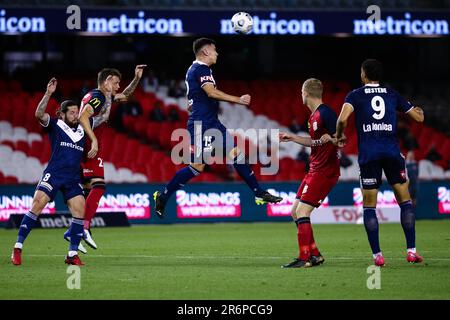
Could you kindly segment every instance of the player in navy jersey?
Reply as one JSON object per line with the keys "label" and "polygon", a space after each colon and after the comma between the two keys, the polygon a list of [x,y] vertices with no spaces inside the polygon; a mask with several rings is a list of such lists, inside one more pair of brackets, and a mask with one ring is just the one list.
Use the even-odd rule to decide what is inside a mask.
{"label": "player in navy jersey", "polygon": [[159,217],[163,218],[165,205],[172,194],[193,178],[201,173],[205,167],[204,158],[216,151],[213,145],[215,141],[214,136],[209,136],[207,131],[213,129],[221,133],[222,141],[220,147],[226,156],[233,160],[233,165],[238,173],[252,190],[258,204],[270,202],[275,203],[281,201],[282,197],[277,197],[262,189],[259,185],[254,174],[249,165],[245,163],[245,155],[235,146],[233,138],[218,118],[219,100],[244,105],[249,105],[251,100],[250,96],[246,94],[239,97],[227,94],[218,89],[210,67],[216,63],[218,55],[214,40],[201,38],[194,41],[193,48],[196,59],[186,73],[187,96],[191,112],[187,126],[191,139],[191,161],[190,165],[178,171],[162,193],[158,191],[154,192],[155,210]]}
{"label": "player in navy jersey", "polygon": [[291,141],[311,148],[310,161],[310,168],[308,173],[303,180],[298,190],[297,195],[291,210],[291,214],[297,226],[297,237],[299,249],[299,256],[290,263],[283,266],[285,268],[294,268],[309,267],[319,265],[324,262],[324,258],[320,253],[314,239],[313,230],[311,224],[310,217],[314,209],[320,206],[322,202],[336,184],[340,175],[340,164],[336,147],[332,137],[336,131],[336,122],[337,116],[333,110],[322,102],[323,87],[321,81],[317,79],[312,78],[305,81],[302,87],[302,97],[303,103],[307,105],[311,112],[308,123],[310,137],[304,137],[295,135],[288,133],[279,133],[280,141],[284,142]]}
{"label": "player in navy jersey", "polygon": [[58,189],[62,192],[64,199],[73,217],[69,230],[70,242],[69,251],[64,263],[76,265],[83,265],[77,254],[83,233],[85,202],[81,185],[80,170],[80,164],[85,144],[85,137],[83,128],[79,125],[78,118],[79,107],[74,101],[65,101],[61,104],[58,114],[58,118],[51,118],[49,114],[45,112],[48,102],[57,85],[57,80],[52,78],[47,87],[47,91],[36,109],[35,116],[48,133],[52,148],[51,157],[40,181],[37,186],[34,196],[31,209],[24,217],[19,228],[18,238],[13,250],[11,260],[14,265],[21,265],[21,256],[23,244],[36,222],[38,217],[47,204],[55,199]]}
{"label": "player in navy jersey", "polygon": [[[98,74],[97,79],[98,87],[88,92],[82,99],[80,113],[80,122],[89,138],[86,142],[86,146],[82,160],[83,180],[84,194],[86,198],[85,227],[83,240],[93,249],[97,249],[97,245],[93,239],[90,228],[90,223],[96,212],[101,198],[105,191],[105,183],[102,146],[104,138],[103,134],[110,112],[112,102],[125,101],[133,94],[142,76],[143,70],[147,65],[137,65],[135,68],[135,76],[131,83],[124,89],[122,93],[118,93],[120,86],[121,74],[117,69],[111,68],[102,69]],[[90,119],[94,119],[95,128],[91,128]]]}
{"label": "player in navy jersey", "polygon": [[414,120],[420,122],[424,120],[423,110],[412,105],[392,89],[380,84],[382,77],[382,66],[380,62],[374,59],[369,59],[363,62],[361,69],[361,78],[364,86],[349,93],[346,98],[337,122],[337,128],[336,137],[339,142],[345,141],[343,134],[348,119],[352,112],[355,112],[355,120],[358,137],[358,160],[360,168],[360,179],[363,195],[364,224],[372,251],[375,265],[384,266],[384,260],[379,243],[378,220],[376,214],[377,194],[382,181],[382,174],[383,170],[389,183],[392,187],[401,210],[401,223],[405,234],[407,247],[407,261],[413,263],[423,262],[423,258],[416,252],[415,237],[415,214],[408,188],[404,157],[400,152],[396,134],[397,122],[397,112],[405,113]]}

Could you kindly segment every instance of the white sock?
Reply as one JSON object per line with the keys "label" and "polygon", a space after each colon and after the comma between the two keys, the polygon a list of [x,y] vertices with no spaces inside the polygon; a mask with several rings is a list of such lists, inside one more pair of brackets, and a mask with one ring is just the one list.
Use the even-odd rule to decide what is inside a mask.
{"label": "white sock", "polygon": [[375,254],[373,254],[373,256],[374,260],[377,256],[382,256],[382,252],[381,251]]}
{"label": "white sock", "polygon": [[416,248],[408,248],[407,251],[407,253],[411,252],[415,254],[416,252]]}
{"label": "white sock", "polygon": [[19,242],[16,242],[16,243],[14,247],[15,248],[22,249],[23,248],[23,244]]}
{"label": "white sock", "polygon": [[77,255],[77,251],[69,251],[68,254],[69,257],[75,257],[73,256]]}

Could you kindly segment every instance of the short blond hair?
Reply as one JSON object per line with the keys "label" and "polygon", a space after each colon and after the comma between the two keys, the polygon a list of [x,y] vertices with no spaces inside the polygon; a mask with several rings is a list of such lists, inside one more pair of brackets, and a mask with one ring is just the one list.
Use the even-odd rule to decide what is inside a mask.
{"label": "short blond hair", "polygon": [[323,86],[321,81],[317,79],[313,78],[308,78],[303,84],[303,90],[313,97],[316,98],[322,98],[323,90]]}

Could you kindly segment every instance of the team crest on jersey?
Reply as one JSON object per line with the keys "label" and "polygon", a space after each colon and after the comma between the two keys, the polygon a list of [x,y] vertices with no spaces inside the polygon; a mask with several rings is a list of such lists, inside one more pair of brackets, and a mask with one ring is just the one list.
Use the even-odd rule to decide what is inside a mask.
{"label": "team crest on jersey", "polygon": [[313,124],[313,131],[316,131],[318,128],[317,121],[314,121]]}
{"label": "team crest on jersey", "polygon": [[74,132],[65,122],[60,119],[57,122],[58,127],[60,127],[71,140],[75,143],[81,140],[84,136],[84,131],[81,126],[82,125],[78,125],[77,130]]}

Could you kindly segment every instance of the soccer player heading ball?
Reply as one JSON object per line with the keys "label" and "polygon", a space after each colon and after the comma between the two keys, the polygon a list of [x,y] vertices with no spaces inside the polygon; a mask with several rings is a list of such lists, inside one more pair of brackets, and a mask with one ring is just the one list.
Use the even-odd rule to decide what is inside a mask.
{"label": "soccer player heading ball", "polygon": [[308,123],[310,137],[302,137],[287,133],[280,133],[280,142],[286,142],[291,141],[311,148],[310,161],[310,169],[298,190],[296,199],[291,210],[291,214],[297,226],[297,234],[299,250],[299,256],[290,263],[283,266],[285,268],[296,268],[309,267],[321,264],[325,261],[318,249],[314,239],[310,218],[312,211],[319,206],[338,181],[340,174],[340,165],[337,150],[337,140],[332,138],[336,131],[336,122],[337,116],[332,109],[322,102],[323,87],[321,81],[317,79],[312,78],[305,81],[302,87],[302,97],[303,103],[307,105],[311,112]]}
{"label": "soccer player heading ball", "polygon": [[[242,105],[250,105],[251,97],[247,94],[239,97],[227,94],[217,89],[215,80],[210,67],[217,62],[217,54],[215,41],[205,38],[194,40],[193,49],[196,59],[189,68],[186,74],[187,92],[189,107],[192,111],[187,124],[191,139],[191,161],[190,165],[178,171],[162,192],[156,191],[154,195],[156,213],[162,219],[166,204],[171,195],[193,178],[201,174],[205,167],[204,158],[212,154],[213,150],[214,136],[204,135],[208,129],[217,129],[222,135],[222,144],[220,148],[225,151],[225,155],[233,161],[233,165],[240,176],[247,184],[254,193],[257,203],[273,203],[280,202],[282,198],[273,195],[262,189],[257,181],[253,171],[245,161],[245,155],[235,146],[233,138],[218,118],[219,105],[218,101],[225,101]],[[200,128],[196,126],[197,123],[201,124]],[[200,139],[200,143],[195,142]]]}
{"label": "soccer player heading ball", "polygon": [[389,183],[392,187],[401,210],[401,222],[406,239],[407,251],[407,261],[411,263],[423,262],[423,258],[416,252],[415,243],[415,214],[408,188],[405,165],[405,157],[401,154],[397,139],[396,127],[397,123],[397,111],[405,113],[415,121],[420,122],[424,120],[423,110],[412,105],[392,89],[380,84],[382,77],[382,65],[378,60],[368,59],[361,65],[361,79],[364,86],[349,93],[346,98],[338,119],[336,137],[338,142],[345,142],[343,134],[348,119],[352,112],[355,112],[355,117],[358,140],[360,175],[363,197],[364,223],[373,255],[375,265],[384,266],[385,262],[379,245],[378,222],[376,214],[376,209],[378,190],[382,182],[382,174],[383,170]]}

